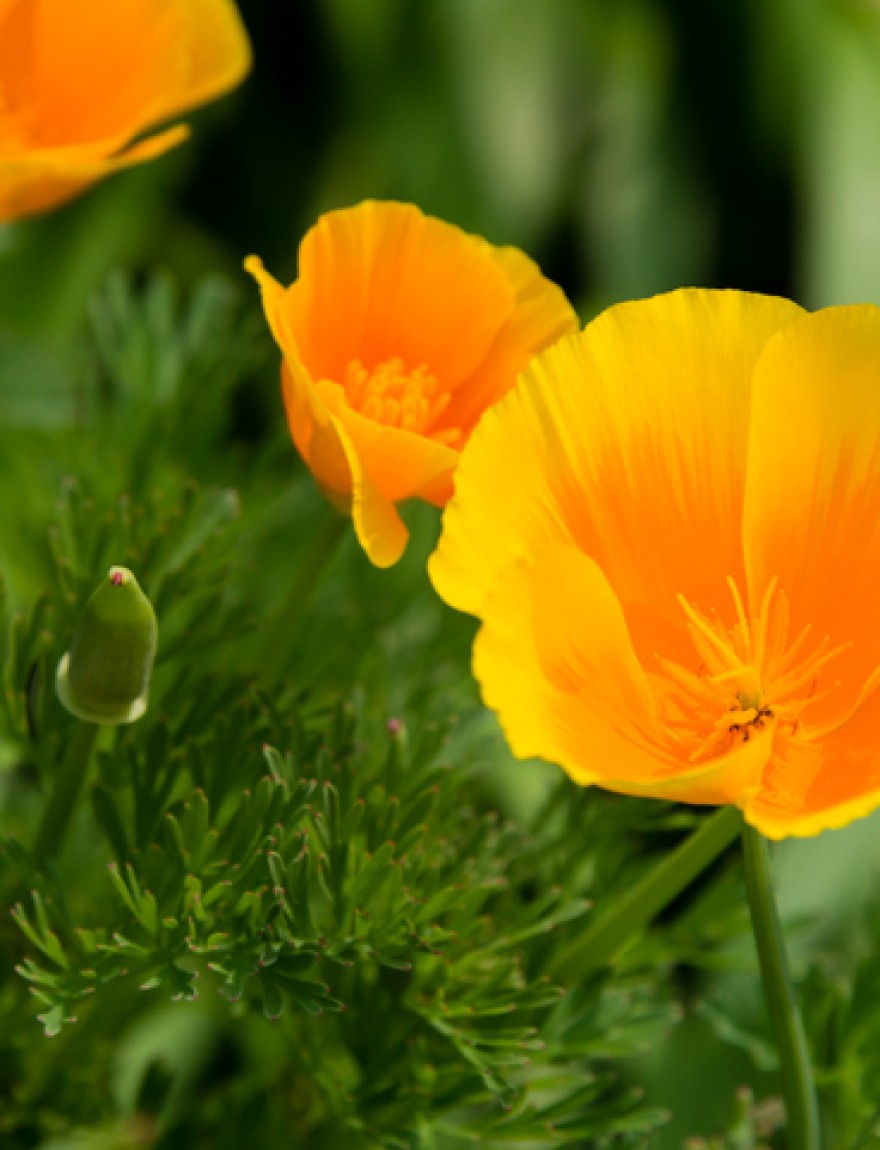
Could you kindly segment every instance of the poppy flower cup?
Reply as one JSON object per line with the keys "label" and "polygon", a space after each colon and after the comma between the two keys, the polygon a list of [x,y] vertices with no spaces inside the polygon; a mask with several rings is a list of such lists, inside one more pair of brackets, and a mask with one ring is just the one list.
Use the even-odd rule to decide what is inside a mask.
{"label": "poppy flower cup", "polygon": [[384,568],[398,561],[409,537],[396,505],[413,497],[443,507],[452,492],[452,478],[460,453],[485,409],[507,393],[534,354],[580,326],[562,291],[545,279],[532,261],[516,248],[497,248],[407,204],[372,202],[326,214],[306,235],[300,248],[298,278],[286,288],[273,279],[253,256],[245,264],[260,284],[267,320],[282,353],[282,388],[291,437],[322,491],[337,508],[352,516],[357,537],[373,564]]}
{"label": "poppy flower cup", "polygon": [[52,208],[109,174],[156,157],[187,138],[186,125],[167,127],[150,136],[143,133],[233,88],[249,70],[251,58],[248,40],[232,0],[36,0],[0,0],[0,223]]}
{"label": "poppy flower cup", "polygon": [[485,417],[463,455],[429,574],[444,600],[481,619],[473,665],[487,704],[497,711],[515,755],[558,762],[575,781],[626,793],[706,804],[736,804],[748,822],[771,838],[813,834],[868,813],[880,804],[880,311],[868,305],[806,313],[785,300],[737,292],[685,290],[611,308],[584,329],[537,357],[515,390]]}

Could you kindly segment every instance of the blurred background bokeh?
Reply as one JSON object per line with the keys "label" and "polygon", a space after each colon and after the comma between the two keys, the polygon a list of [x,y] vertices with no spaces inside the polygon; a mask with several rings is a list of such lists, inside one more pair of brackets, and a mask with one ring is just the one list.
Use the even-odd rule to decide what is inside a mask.
{"label": "blurred background bokeh", "polygon": [[280,275],[293,275],[297,241],[320,212],[370,196],[411,200],[494,241],[523,245],[566,289],[585,315],[610,302],[692,283],[790,294],[808,306],[880,298],[880,6],[873,0],[614,0],[241,0],[240,7],[255,45],[255,72],[239,91],[195,116],[195,139],[159,162],[115,178],[63,210],[4,233],[0,279],[0,329],[64,339],[81,319],[84,299],[112,264],[167,266],[185,280],[221,267],[237,277],[242,256],[257,250]]}
{"label": "blurred background bokeh", "polygon": [[[522,246],[565,290],[585,320],[607,304],[688,284],[739,288],[788,295],[809,307],[880,299],[880,4],[875,0],[463,0],[239,0],[256,54],[253,74],[239,91],[193,116],[194,139],[154,164],[117,176],[55,213],[0,231],[0,430],[35,440],[77,418],[77,351],[90,297],[114,267],[167,269],[184,290],[208,273],[225,273],[246,300],[257,294],[241,270],[242,258],[255,251],[282,281],[295,276],[297,242],[322,211],[371,197],[404,199],[492,240]],[[828,939],[859,941],[864,906],[877,875],[877,819],[780,852],[783,907],[813,924],[798,934],[796,962],[820,953]],[[753,1043],[729,1024],[726,1048],[718,1045],[717,1012],[692,1012],[668,1046],[648,1057],[637,1076],[679,1115],[657,1146],[676,1147],[687,1133],[711,1131],[740,1080],[762,1088]],[[0,449],[0,504],[4,518],[50,504],[58,487],[50,461],[35,450],[30,475],[12,474]],[[276,374],[267,346],[266,374],[258,388],[235,399],[236,435],[256,443],[279,415]],[[762,1011],[754,980],[733,978],[716,992],[740,1020]],[[15,589],[27,586],[29,557],[24,551],[1,557]],[[725,1063],[695,1090],[706,1059]]]}

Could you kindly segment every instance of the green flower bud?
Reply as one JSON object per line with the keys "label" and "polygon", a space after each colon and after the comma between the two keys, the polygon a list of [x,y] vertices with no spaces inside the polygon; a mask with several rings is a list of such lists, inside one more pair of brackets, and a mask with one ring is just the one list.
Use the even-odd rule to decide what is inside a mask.
{"label": "green flower bud", "polygon": [[114,566],[88,601],[78,622],[69,652],[60,659],[56,675],[56,691],[63,705],[79,719],[100,724],[120,724],[133,722],[143,715],[147,707],[149,682],[157,645],[158,629],[155,611],[130,570]]}

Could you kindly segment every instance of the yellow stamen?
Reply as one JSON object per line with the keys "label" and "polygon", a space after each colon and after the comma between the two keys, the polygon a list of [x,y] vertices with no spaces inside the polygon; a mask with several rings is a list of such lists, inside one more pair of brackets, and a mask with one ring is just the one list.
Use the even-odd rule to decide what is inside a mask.
{"label": "yellow stamen", "polygon": [[357,359],[350,362],[345,372],[344,389],[350,407],[377,423],[424,435],[441,443],[452,444],[460,438],[461,430],[456,428],[434,430],[434,425],[451,400],[449,393],[440,391],[438,382],[425,365],[408,370],[400,358],[392,358],[369,370]]}
{"label": "yellow stamen", "polygon": [[[744,665],[737,656],[730,639],[719,634],[706,619],[702,617],[690,603],[682,596],[677,597],[691,623],[691,637],[707,664],[713,661],[711,653],[706,654],[706,643],[710,653],[713,649],[729,668],[744,668]],[[699,641],[701,636],[707,642],[703,643]]]}
{"label": "yellow stamen", "polygon": [[736,621],[728,627],[715,616],[707,617],[683,597],[679,597],[698,662],[696,671],[660,658],[662,687],[658,692],[658,713],[667,738],[694,762],[723,753],[771,724],[780,737],[795,738],[805,709],[828,691],[816,692],[820,676],[826,665],[839,656],[847,646],[831,648],[829,636],[805,653],[810,630],[807,625],[789,644],[789,606],[785,593],[777,591],[777,581],[772,579],[763,596],[759,613],[750,619],[735,581],[728,579]]}
{"label": "yellow stamen", "polygon": [[750,630],[739,591],[735,583],[732,578],[728,577],[727,584],[733,598],[745,651],[746,659],[751,662],[752,656]]}
{"label": "yellow stamen", "polygon": [[752,655],[755,666],[763,666],[768,638],[768,622],[770,618],[770,608],[778,581],[775,576],[769,583],[762,600],[761,610],[757,620],[755,620],[753,629],[754,635]]}

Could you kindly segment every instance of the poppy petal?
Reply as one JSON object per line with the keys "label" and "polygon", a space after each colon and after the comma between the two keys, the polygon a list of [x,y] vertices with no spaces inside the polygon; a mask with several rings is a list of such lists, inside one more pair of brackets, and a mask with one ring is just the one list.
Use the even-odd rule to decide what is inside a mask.
{"label": "poppy petal", "polygon": [[429,569],[436,588],[451,605],[477,614],[497,572],[521,555],[535,555],[550,542],[573,542],[600,565],[627,613],[651,615],[677,633],[683,626],[678,594],[708,610],[728,605],[727,577],[742,578],[741,519],[752,368],[767,337],[803,313],[788,301],[738,292],[687,290],[610,308],[576,337],[568,337],[536,358],[513,391],[486,414],[461,457],[454,495],[445,512],[443,534]]}
{"label": "poppy petal", "polygon": [[487,704],[497,711],[514,754],[520,757],[539,756],[561,764],[577,783],[594,783],[619,792],[713,804],[736,801],[756,789],[773,741],[771,727],[715,759],[697,764],[677,761],[662,744],[648,683],[633,649],[622,608],[597,564],[571,546],[546,547],[537,559],[514,562],[498,577],[484,603],[484,622],[475,644],[474,669]]}
{"label": "poppy petal", "polygon": [[184,33],[188,46],[186,84],[178,98],[179,102],[166,108],[165,115],[175,115],[216,98],[232,89],[244,79],[252,66],[252,54],[249,39],[236,5],[232,0],[177,0],[177,7],[184,21]]}
{"label": "poppy petal", "polygon": [[186,140],[190,130],[184,125],[178,125],[144,139],[117,155],[109,157],[95,156],[90,149],[64,149],[59,155],[45,152],[0,162],[0,221],[13,219],[61,204],[104,177],[155,158]]}
{"label": "poppy petal", "polygon": [[793,636],[809,625],[816,644],[828,636],[831,648],[842,647],[821,677],[821,697],[804,712],[804,727],[815,734],[845,722],[880,664],[880,614],[877,610],[877,574],[880,564],[880,308],[867,305],[828,309],[806,317],[770,340],[755,370],[744,519],[744,542],[751,601],[756,603],[774,577],[788,600]]}
{"label": "poppy petal", "polygon": [[39,137],[47,144],[60,145],[104,140],[109,154],[118,139],[130,139],[149,126],[177,115],[230,89],[244,77],[251,63],[249,42],[233,0],[93,0],[79,9],[76,21],[71,21],[68,0],[36,0],[28,28],[18,19],[18,42],[7,46],[8,53],[23,51],[22,37],[30,33],[33,63],[33,93],[36,100]]}
{"label": "poppy petal", "polygon": [[349,406],[343,390],[338,384],[319,380],[315,386],[328,408],[347,431],[349,439],[360,457],[367,463],[376,484],[390,500],[397,501],[412,497],[418,497],[434,501],[434,492],[445,493],[451,486],[453,473],[459,457],[458,453],[446,445],[419,434],[381,424],[367,418]]}
{"label": "poppy petal", "polygon": [[187,137],[185,127],[170,129],[148,139],[136,140],[144,131],[230,88],[242,78],[250,64],[250,48],[233,0],[95,0],[79,7],[75,20],[71,20],[68,0],[6,0],[0,9],[0,219],[11,219],[55,206],[104,176],[155,157]]}
{"label": "poppy petal", "polygon": [[409,533],[394,504],[381,490],[364,467],[359,456],[352,450],[348,456],[352,475],[352,495],[351,512],[356,535],[367,556],[374,565],[381,568],[392,566],[400,559],[407,545]]}
{"label": "poppy petal", "polygon": [[282,370],[282,386],[288,421],[295,444],[324,494],[340,511],[351,514],[358,539],[372,562],[379,567],[389,567],[401,557],[408,539],[408,532],[392,501],[375,481],[342,421],[333,414],[301,364],[287,360]]}
{"label": "poppy petal", "polygon": [[493,257],[515,292],[515,307],[507,321],[499,331],[485,360],[468,382],[467,387],[456,390],[437,427],[460,428],[467,433],[475,426],[484,411],[508,392],[535,354],[567,335],[576,333],[579,327],[578,318],[562,290],[543,276],[538,265],[518,249],[506,247],[494,250]]}
{"label": "poppy petal", "polygon": [[246,268],[258,281],[268,323],[279,346],[291,350],[285,355],[282,372],[282,389],[289,426],[295,445],[327,498],[341,511],[352,515],[357,536],[372,562],[379,567],[390,566],[399,559],[406,545],[408,532],[393,503],[371,476],[346,428],[327,401],[340,402],[335,393],[314,383],[305,367],[294,356],[297,346],[288,328],[288,314],[284,307],[286,292],[254,256],[246,260]]}
{"label": "poppy petal", "polygon": [[285,290],[263,267],[259,259],[252,256],[245,263],[245,268],[258,282],[266,318],[277,343],[291,351],[284,358],[282,368],[282,392],[289,424],[297,448],[328,497],[342,510],[349,511],[352,488],[352,478],[349,458],[353,451],[351,444],[343,444],[336,421],[318,393],[308,373],[295,357],[297,347],[288,332],[284,307]]}
{"label": "poppy petal", "polygon": [[424,215],[412,205],[368,201],[354,208],[326,213],[306,236],[300,248],[298,279],[290,288],[284,303],[290,330],[313,377],[343,382],[348,365],[357,359],[370,369],[393,358],[400,359],[409,371],[425,364],[446,392],[460,385],[479,365],[514,307],[514,292],[492,257],[490,245],[447,223]]}
{"label": "poppy petal", "polygon": [[771,839],[779,839],[790,835],[808,836],[849,824],[852,820],[869,814],[880,806],[880,694],[875,693],[868,698],[844,724],[817,742],[792,742],[784,754],[775,754],[765,772],[761,788],[745,808],[746,819]]}

